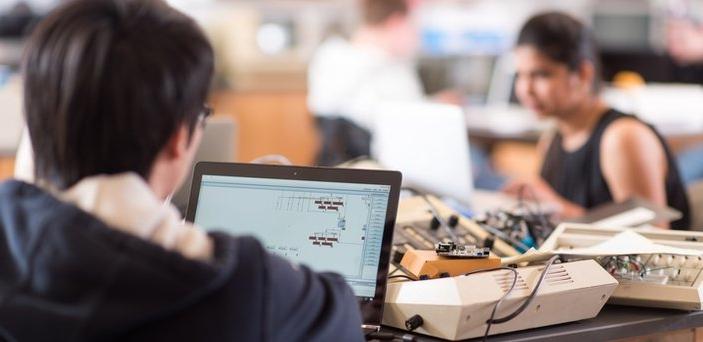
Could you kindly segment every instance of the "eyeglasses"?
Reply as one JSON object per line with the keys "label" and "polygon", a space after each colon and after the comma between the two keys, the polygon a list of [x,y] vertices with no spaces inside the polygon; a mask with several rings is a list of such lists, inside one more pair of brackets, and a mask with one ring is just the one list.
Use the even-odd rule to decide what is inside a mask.
{"label": "eyeglasses", "polygon": [[203,107],[198,115],[197,121],[200,126],[204,128],[206,121],[207,118],[212,115],[213,111],[213,109],[207,105],[203,105]]}

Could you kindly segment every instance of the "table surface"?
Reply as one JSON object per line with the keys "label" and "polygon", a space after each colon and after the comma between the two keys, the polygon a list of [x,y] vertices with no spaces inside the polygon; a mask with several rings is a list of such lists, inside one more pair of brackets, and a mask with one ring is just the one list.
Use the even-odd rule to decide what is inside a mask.
{"label": "table surface", "polygon": [[[567,341],[571,342],[586,341],[600,341],[647,335],[657,333],[699,327],[703,326],[703,311],[690,312],[674,310],[611,305],[606,305],[596,318],[545,327],[497,335],[489,337],[488,341]],[[416,335],[418,341],[438,341],[438,339],[422,335]],[[401,330],[383,326],[382,332],[406,333]]]}

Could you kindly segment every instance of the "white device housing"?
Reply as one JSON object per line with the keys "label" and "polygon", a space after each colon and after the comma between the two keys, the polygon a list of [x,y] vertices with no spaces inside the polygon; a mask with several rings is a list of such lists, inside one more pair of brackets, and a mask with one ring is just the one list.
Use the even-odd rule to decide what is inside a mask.
{"label": "white device housing", "polygon": [[[511,286],[514,274],[506,269],[489,272],[457,277],[420,281],[405,281],[388,284],[384,312],[383,324],[404,329],[406,320],[418,313],[423,319],[425,323],[414,332],[451,340],[459,340],[484,336],[487,321],[495,304]],[[525,310],[512,320],[502,324],[493,324],[490,331],[491,335],[591,318],[596,316],[617,286],[617,281],[592,259],[552,265],[533,300]],[[515,288],[499,307],[495,318],[504,317],[518,308],[530,294],[545,266],[531,266],[516,269],[519,275]]]}

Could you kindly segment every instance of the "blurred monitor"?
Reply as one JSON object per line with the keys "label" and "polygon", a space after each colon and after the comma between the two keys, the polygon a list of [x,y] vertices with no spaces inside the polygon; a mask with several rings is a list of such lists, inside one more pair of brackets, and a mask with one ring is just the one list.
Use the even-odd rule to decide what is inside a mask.
{"label": "blurred monitor", "polygon": [[469,143],[464,113],[460,107],[426,102],[417,103],[387,103],[378,107],[376,114],[376,124],[373,137],[372,148],[375,159],[386,168],[401,171],[403,175],[403,185],[444,197],[449,197],[469,207],[473,190],[473,185],[469,151]]}

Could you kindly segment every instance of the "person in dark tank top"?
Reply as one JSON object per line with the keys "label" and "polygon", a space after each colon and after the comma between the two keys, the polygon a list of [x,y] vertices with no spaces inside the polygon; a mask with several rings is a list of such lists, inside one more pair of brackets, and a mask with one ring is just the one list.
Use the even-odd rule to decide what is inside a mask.
{"label": "person in dark tank top", "polygon": [[[628,115],[608,107],[600,97],[601,82],[597,48],[590,30],[577,19],[561,12],[548,12],[533,17],[521,28],[514,53],[517,75],[515,89],[521,103],[541,117],[554,120],[557,128],[541,137],[538,149],[543,162],[540,177],[528,180],[513,181],[504,188],[506,192],[516,194],[527,187],[539,200],[557,204],[564,218],[581,216],[589,209],[608,202],[621,202],[634,197],[646,199],[658,205],[672,207],[682,212],[684,217],[671,223],[671,228],[688,230],[690,222],[690,212],[685,190],[672,154],[662,136],[652,127],[632,115]],[[660,223],[661,227],[670,227],[665,223]]]}

